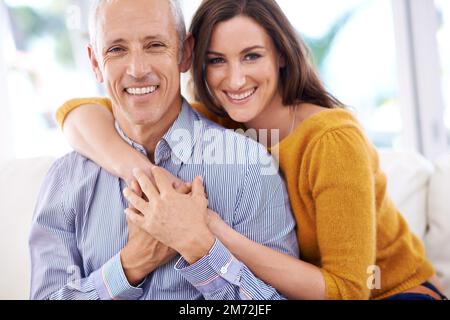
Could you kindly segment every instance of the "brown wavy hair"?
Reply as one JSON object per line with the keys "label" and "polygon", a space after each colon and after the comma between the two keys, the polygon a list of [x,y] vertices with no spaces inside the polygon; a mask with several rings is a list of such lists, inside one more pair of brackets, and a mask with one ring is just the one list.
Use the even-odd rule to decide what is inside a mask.
{"label": "brown wavy hair", "polygon": [[216,104],[216,100],[209,91],[206,81],[206,67],[205,63],[213,29],[216,24],[229,20],[237,16],[245,16],[251,18],[264,28],[272,40],[277,50],[285,59],[285,66],[280,69],[280,84],[283,105],[290,106],[302,103],[310,103],[329,108],[334,108],[344,106],[341,102],[329,93],[326,90],[311,62],[309,49],[289,21],[275,0],[204,0],[193,17],[190,32],[195,40],[193,59],[192,77],[194,82],[194,88],[195,98],[202,103],[211,111],[220,116],[226,116],[226,113],[221,106]]}

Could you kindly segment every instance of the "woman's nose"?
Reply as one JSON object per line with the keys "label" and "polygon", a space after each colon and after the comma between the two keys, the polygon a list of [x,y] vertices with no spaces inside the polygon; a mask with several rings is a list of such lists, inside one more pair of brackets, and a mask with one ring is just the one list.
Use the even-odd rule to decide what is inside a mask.
{"label": "woman's nose", "polygon": [[246,81],[246,77],[245,73],[243,69],[239,64],[235,64],[229,68],[228,75],[228,80],[230,88],[234,90],[238,90],[245,86]]}

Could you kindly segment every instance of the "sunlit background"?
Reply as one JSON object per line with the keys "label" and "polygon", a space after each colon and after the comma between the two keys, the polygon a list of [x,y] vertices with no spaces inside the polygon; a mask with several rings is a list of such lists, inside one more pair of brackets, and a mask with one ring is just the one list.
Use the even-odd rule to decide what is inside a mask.
{"label": "sunlit background", "polygon": [[[428,130],[410,113],[421,113],[417,108],[429,108],[430,113],[442,106],[444,116],[438,118],[441,123],[432,122],[432,130],[445,129],[445,137],[450,130],[450,21],[450,0],[428,0],[437,20],[437,28],[426,28],[437,41],[438,76],[441,86],[437,92],[442,96],[443,106],[422,104],[404,106],[402,101],[410,101],[403,96],[409,93],[402,91],[401,67],[407,54],[398,43],[406,36],[398,33],[409,31],[396,24],[395,0],[277,0],[280,5],[298,31],[312,49],[317,67],[329,91],[353,109],[364,126],[370,138],[380,148],[415,149],[430,158],[436,155],[422,147],[436,142],[422,133]],[[4,86],[0,86],[0,115],[3,119],[2,125],[9,128],[1,132],[10,136],[2,139],[10,142],[9,148],[0,146],[16,158],[25,158],[43,156],[59,156],[70,150],[54,120],[54,110],[68,98],[101,95],[102,91],[95,81],[88,64],[87,51],[86,15],[89,1],[77,0],[0,0],[0,7],[4,18],[0,24],[0,66],[5,74]],[[186,0],[182,2],[188,24],[200,0]],[[403,137],[406,129],[416,133],[411,140]],[[439,152],[446,152],[447,146],[436,146]],[[414,63],[423,64],[423,60],[414,60]],[[422,23],[412,20],[412,24]],[[415,71],[414,65],[408,65]]]}

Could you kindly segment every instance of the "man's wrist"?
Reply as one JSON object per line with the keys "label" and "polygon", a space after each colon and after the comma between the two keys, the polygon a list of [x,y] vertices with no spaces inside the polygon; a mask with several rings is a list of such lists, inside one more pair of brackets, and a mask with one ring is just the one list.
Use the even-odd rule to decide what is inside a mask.
{"label": "man's wrist", "polygon": [[120,252],[120,258],[123,270],[129,284],[135,287],[141,283],[149,273],[145,271],[140,268],[138,263],[132,262],[137,260],[131,256],[128,251],[126,247]]}

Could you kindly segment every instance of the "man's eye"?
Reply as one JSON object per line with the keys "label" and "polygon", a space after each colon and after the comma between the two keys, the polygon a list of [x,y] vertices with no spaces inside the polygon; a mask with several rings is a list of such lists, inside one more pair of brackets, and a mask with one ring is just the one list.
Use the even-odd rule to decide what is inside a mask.
{"label": "man's eye", "polygon": [[147,48],[150,49],[158,49],[163,48],[166,46],[162,43],[156,42],[155,43],[151,43],[147,45]]}
{"label": "man's eye", "polygon": [[211,58],[209,59],[208,60],[208,64],[212,64],[213,65],[217,64],[224,63],[224,59],[222,58]]}
{"label": "man's eye", "polygon": [[117,54],[123,52],[123,49],[119,47],[114,47],[110,49],[106,52],[113,54]]}

